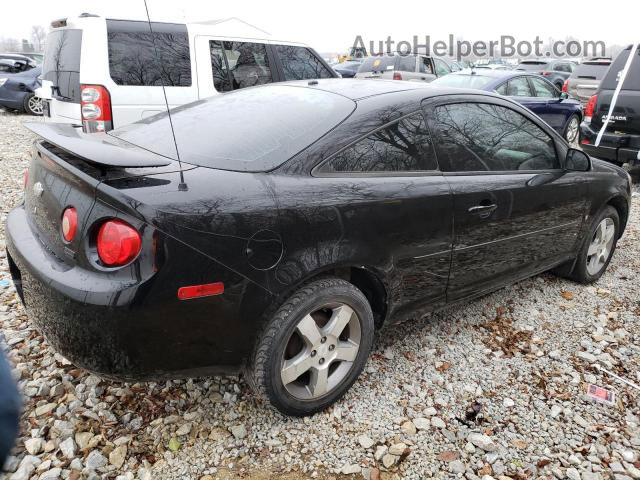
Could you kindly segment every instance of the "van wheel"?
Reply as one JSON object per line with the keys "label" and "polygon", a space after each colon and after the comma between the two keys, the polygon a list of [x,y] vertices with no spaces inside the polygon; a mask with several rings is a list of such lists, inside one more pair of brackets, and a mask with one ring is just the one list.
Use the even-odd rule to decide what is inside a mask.
{"label": "van wheel", "polygon": [[563,271],[563,265],[556,269],[555,273],[581,283],[591,283],[597,281],[605,272],[615,251],[619,234],[620,222],[618,212],[611,206],[606,206],[594,217],[576,258],[573,270],[569,272]]}
{"label": "van wheel", "polygon": [[569,119],[565,127],[563,135],[565,139],[569,144],[569,145],[573,145],[577,142],[579,134],[579,125],[580,123],[578,115],[573,114]]}
{"label": "van wheel", "polygon": [[25,112],[31,115],[38,116],[43,115],[43,109],[42,98],[37,97],[33,94],[28,94],[25,98],[23,103]]}
{"label": "van wheel", "polygon": [[284,415],[307,416],[324,409],[342,397],[355,381],[363,369],[372,346],[374,334],[374,320],[370,305],[361,291],[347,281],[335,278],[323,278],[305,285],[292,295],[278,310],[266,326],[259,338],[246,373],[248,381],[258,396],[266,399]]}

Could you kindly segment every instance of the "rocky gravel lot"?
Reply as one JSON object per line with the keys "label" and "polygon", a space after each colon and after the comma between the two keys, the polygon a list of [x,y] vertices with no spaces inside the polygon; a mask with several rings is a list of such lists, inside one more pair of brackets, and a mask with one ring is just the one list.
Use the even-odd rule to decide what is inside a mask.
{"label": "rocky gravel lot", "polygon": [[[381,333],[363,376],[338,405],[311,418],[291,420],[256,402],[242,378],[214,378],[139,384],[108,382],[77,368],[53,352],[41,335],[33,328],[11,284],[2,236],[0,240],[0,340],[9,357],[25,401],[21,437],[0,478],[15,480],[105,478],[121,480],[243,478],[312,478],[419,479],[427,477],[479,479],[640,479],[640,392],[598,369],[602,367],[636,384],[640,384],[640,196],[635,196],[632,217],[607,274],[594,286],[578,285],[547,274],[520,283],[466,305],[450,309]],[[21,125],[28,117],[0,112],[0,184],[2,188],[2,229],[7,211],[22,197],[23,171],[27,164],[32,136]],[[584,398],[584,383],[594,383],[616,392],[615,406],[594,403]]]}

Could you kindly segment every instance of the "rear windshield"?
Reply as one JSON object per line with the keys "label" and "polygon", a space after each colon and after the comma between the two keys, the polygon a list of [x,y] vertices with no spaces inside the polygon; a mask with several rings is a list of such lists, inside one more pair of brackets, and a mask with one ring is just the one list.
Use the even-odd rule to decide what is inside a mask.
{"label": "rear windshield", "polygon": [[[350,115],[355,107],[355,103],[343,96],[316,89],[272,84],[233,91],[194,102],[171,110],[171,119],[174,129],[180,160],[194,165],[236,171],[267,171],[279,166],[322,136]],[[172,136],[164,129],[166,112],[114,130],[110,134],[169,158],[174,158],[175,148]]]}
{"label": "rear windshield", "polygon": [[76,103],[80,103],[80,83],[79,79],[82,36],[82,31],[77,29],[64,29],[51,31],[47,36],[42,71],[43,79],[53,82],[53,95],[58,100]]}
{"label": "rear windshield", "polygon": [[440,77],[432,82],[434,84],[459,88],[483,89],[487,85],[494,80],[494,78],[480,75],[461,75],[456,74],[452,75],[448,75]]}
{"label": "rear windshield", "polygon": [[358,71],[358,73],[368,72],[375,73],[382,73],[386,71],[390,71],[394,70],[397,57],[395,56],[387,56],[383,57],[369,57],[365,58],[363,62]]}
{"label": "rear windshield", "polygon": [[524,70],[528,71],[533,70],[542,70],[546,68],[548,64],[548,62],[538,61],[525,61],[520,63],[517,67],[518,70]]}
{"label": "rear windshield", "polygon": [[166,23],[116,20],[107,20],[107,32],[110,76],[116,84],[131,86],[191,86],[192,81],[189,42],[186,25]]}
{"label": "rear windshield", "polygon": [[609,67],[610,63],[594,62],[586,62],[579,65],[575,68],[571,77],[574,78],[578,78],[596,80],[600,80],[603,78]]}
{"label": "rear windshield", "polygon": [[[611,65],[605,76],[601,83],[600,89],[613,90],[617,87],[618,81],[623,70],[630,53],[630,47],[621,52]],[[639,48],[636,55],[631,64],[622,88],[626,90],[640,90],[640,48]]]}

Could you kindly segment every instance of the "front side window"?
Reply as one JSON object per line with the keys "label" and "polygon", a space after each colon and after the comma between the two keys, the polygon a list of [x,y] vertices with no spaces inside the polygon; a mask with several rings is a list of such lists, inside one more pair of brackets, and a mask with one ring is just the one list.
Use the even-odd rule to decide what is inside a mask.
{"label": "front side window", "polygon": [[413,56],[400,56],[398,60],[396,69],[399,71],[412,72],[416,72],[416,58]]}
{"label": "front side window", "polygon": [[539,78],[531,77],[530,80],[533,87],[534,93],[536,97],[551,98],[557,98],[557,93],[556,89],[552,85],[545,81]]}
{"label": "front side window", "polygon": [[404,172],[437,170],[437,163],[434,156],[431,140],[422,113],[416,113],[393,123],[386,127],[380,129],[339,153],[321,167],[321,172]]}
{"label": "front side window", "polygon": [[249,87],[273,82],[273,78],[265,44],[246,42],[222,41],[210,41],[210,56],[215,89],[220,92]]}
{"label": "front side window", "polygon": [[304,47],[283,45],[276,45],[275,49],[282,64],[285,80],[302,80],[309,79],[330,78],[334,77],[331,73],[314,54]]}
{"label": "front side window", "polygon": [[433,114],[434,140],[438,157],[442,170],[452,172],[489,171],[513,171],[546,170],[559,168],[554,145],[552,138],[534,123],[522,115],[508,108],[492,104],[474,103],[455,103],[436,107]]}
{"label": "front side window", "polygon": [[191,86],[192,81],[189,42],[187,30],[185,24],[152,23],[136,21],[107,20],[107,33],[110,76],[117,85],[140,86]]}
{"label": "front side window", "polygon": [[419,59],[420,72],[422,73],[433,74],[433,70],[432,65],[430,59],[423,57]]}
{"label": "front side window", "polygon": [[518,77],[508,81],[507,86],[507,96],[512,96],[529,97],[533,96],[531,92],[529,84],[526,77]]}
{"label": "front side window", "polygon": [[436,71],[438,76],[443,76],[448,74],[452,72],[450,70],[449,68],[444,61],[441,60],[436,58],[435,61],[436,67]]}

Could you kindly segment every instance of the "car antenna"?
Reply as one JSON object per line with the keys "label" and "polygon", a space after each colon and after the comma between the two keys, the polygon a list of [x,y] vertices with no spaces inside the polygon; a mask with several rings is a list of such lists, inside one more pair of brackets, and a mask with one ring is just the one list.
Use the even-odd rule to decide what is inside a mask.
{"label": "car antenna", "polygon": [[[177,159],[179,166],[180,182],[178,186],[178,191],[188,191],[188,186],[184,179],[184,175],[181,162],[179,150],[176,138],[169,106],[165,86],[163,80],[162,85],[162,89],[167,109],[167,113],[176,152]],[[152,27],[148,8],[147,4],[147,0],[143,0],[144,3],[152,41],[156,58],[156,61],[161,61],[159,56],[157,46],[156,48],[154,33]]]}

